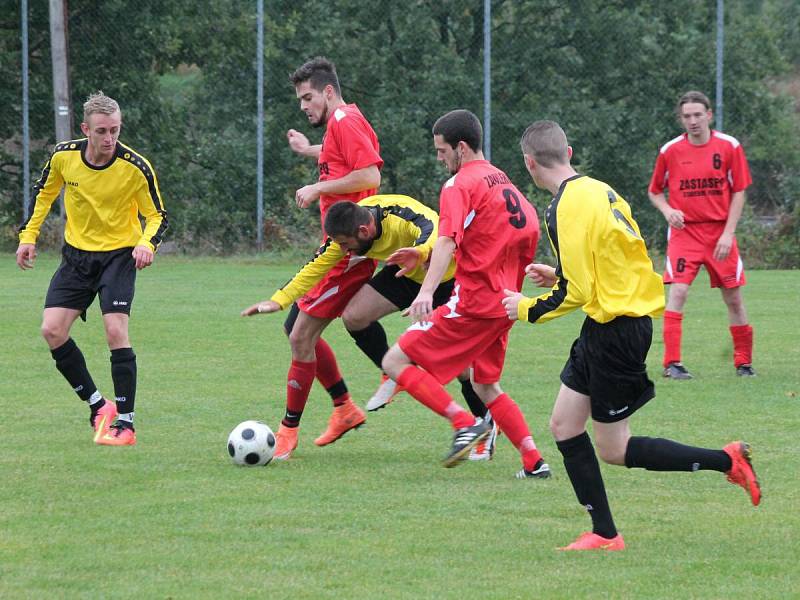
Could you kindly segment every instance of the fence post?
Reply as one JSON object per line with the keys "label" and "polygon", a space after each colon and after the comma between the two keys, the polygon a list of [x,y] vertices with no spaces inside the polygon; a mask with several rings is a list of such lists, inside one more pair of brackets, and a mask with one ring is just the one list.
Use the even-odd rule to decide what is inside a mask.
{"label": "fence post", "polygon": [[491,0],[484,0],[484,32],[484,95],[484,154],[486,159],[491,161]]}
{"label": "fence post", "polygon": [[28,0],[21,0],[22,66],[22,115],[23,177],[23,221],[27,222],[29,217],[30,199],[30,143],[29,120],[29,65],[28,12]]}
{"label": "fence post", "polygon": [[263,204],[263,174],[264,152],[264,96],[263,89],[264,85],[263,78],[264,63],[263,58],[264,51],[263,47],[264,23],[263,0],[258,0],[257,5],[257,121],[257,154],[256,181],[257,187],[256,191],[257,213],[257,250],[261,251],[264,245],[263,232],[264,209]]}
{"label": "fence post", "polygon": [[717,0],[717,29],[716,52],[716,95],[715,128],[719,131],[723,131],[723,68],[724,46],[724,0]]}
{"label": "fence post", "polygon": [[[68,64],[67,27],[67,0],[49,0],[49,12],[51,39],[51,47],[53,74],[53,85],[55,116],[55,132],[56,142],[72,139],[72,110],[70,96],[70,86]],[[63,190],[60,199],[60,213],[63,219],[64,213]]]}

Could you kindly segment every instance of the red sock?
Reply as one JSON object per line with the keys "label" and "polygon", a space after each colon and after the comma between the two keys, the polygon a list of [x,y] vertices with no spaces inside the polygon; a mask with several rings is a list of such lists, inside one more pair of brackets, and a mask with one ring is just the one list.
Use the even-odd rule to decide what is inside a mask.
{"label": "red sock", "polygon": [[334,406],[339,406],[345,403],[350,397],[341,375],[335,355],[329,344],[324,339],[319,338],[315,346],[316,364],[316,377],[331,396]]}
{"label": "red sock", "polygon": [[665,311],[663,317],[664,322],[663,327],[664,354],[663,363],[664,367],[673,362],[681,363],[681,348],[682,326],[682,313],[671,311]]}
{"label": "red sock", "polygon": [[734,353],[734,364],[737,368],[742,365],[752,365],[753,329],[751,325],[746,325],[733,325],[729,327],[733,339]]}
{"label": "red sock", "polygon": [[453,401],[451,397],[444,388],[433,376],[413,365],[409,365],[403,371],[397,381],[414,398],[438,414],[450,420],[454,429],[460,429],[475,424],[475,418]]}
{"label": "red sock", "polygon": [[297,427],[307,401],[310,390],[313,383],[316,366],[315,362],[304,362],[293,360],[287,375],[287,391],[286,414],[281,423],[288,427]]}
{"label": "red sock", "polygon": [[534,442],[524,416],[518,405],[511,397],[504,393],[486,405],[491,413],[492,417],[500,429],[508,438],[521,454],[524,468],[529,471],[534,470],[536,463],[542,458]]}

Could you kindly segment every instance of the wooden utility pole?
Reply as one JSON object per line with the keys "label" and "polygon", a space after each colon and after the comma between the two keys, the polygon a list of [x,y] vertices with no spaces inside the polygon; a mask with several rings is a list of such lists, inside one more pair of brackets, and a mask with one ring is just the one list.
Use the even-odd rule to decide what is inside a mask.
{"label": "wooden utility pole", "polygon": [[[70,88],[67,33],[67,0],[49,0],[49,14],[51,38],[51,49],[53,73],[53,84],[55,119],[55,134],[56,142],[59,142],[72,139],[72,114]],[[64,217],[63,192],[60,201],[61,216]]]}

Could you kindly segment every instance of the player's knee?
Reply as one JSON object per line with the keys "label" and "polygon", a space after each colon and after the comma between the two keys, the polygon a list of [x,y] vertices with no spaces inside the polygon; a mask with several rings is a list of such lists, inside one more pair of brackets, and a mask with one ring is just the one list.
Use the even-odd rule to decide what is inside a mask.
{"label": "player's knee", "polygon": [[407,364],[411,364],[404,361],[404,355],[397,345],[393,345],[384,356],[382,360],[382,370],[392,378],[396,380],[400,375]]}
{"label": "player's knee", "polygon": [[68,330],[63,325],[52,322],[44,321],[41,326],[41,334],[51,348],[56,348],[68,340]]}
{"label": "player's knee", "polygon": [[127,326],[120,323],[111,323],[106,325],[106,336],[109,347],[116,348],[127,347],[130,345],[128,339],[128,331]]}
{"label": "player's knee", "polygon": [[595,442],[597,453],[601,460],[607,464],[616,465],[624,465],[625,452],[625,448],[614,442],[606,441],[596,437]]}
{"label": "player's knee", "polygon": [[342,321],[348,331],[359,331],[364,329],[370,325],[371,320],[365,318],[356,311],[348,307],[345,310],[342,315]]}

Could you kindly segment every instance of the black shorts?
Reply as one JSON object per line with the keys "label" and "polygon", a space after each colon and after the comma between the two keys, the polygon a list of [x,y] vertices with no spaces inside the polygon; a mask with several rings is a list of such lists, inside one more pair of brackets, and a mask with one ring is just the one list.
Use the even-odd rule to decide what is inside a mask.
{"label": "black shorts", "polygon": [[618,317],[604,325],[586,317],[578,339],[573,343],[568,360],[561,373],[561,382],[572,390],[590,397],[592,419],[599,422],[608,423],[624,420],[655,396],[654,384],[648,377],[645,361],[652,341],[652,320],[648,317]]}
{"label": "black shorts", "polygon": [[135,288],[136,270],[131,247],[110,251],[82,251],[66,243],[62,250],[62,262],[52,277],[45,301],[45,308],[58,307],[74,309],[84,313],[92,303],[96,295],[100,295],[100,306],[102,314],[113,313],[130,314]]}
{"label": "black shorts", "polygon": [[[377,292],[401,310],[408,308],[419,293],[422,285],[406,277],[395,277],[400,268],[395,265],[386,265],[366,283],[374,288]],[[451,279],[441,283],[433,293],[433,308],[448,302],[452,294],[455,279]]]}

